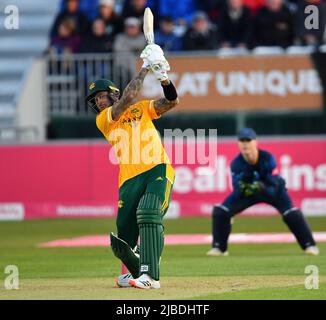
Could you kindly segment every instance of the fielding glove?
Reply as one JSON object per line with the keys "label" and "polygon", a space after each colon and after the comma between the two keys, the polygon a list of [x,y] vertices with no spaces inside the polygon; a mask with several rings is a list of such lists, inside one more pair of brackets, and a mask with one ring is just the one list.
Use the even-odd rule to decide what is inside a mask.
{"label": "fielding glove", "polygon": [[255,181],[253,184],[257,192],[261,192],[265,190],[265,184],[261,181]]}
{"label": "fielding glove", "polygon": [[262,192],[264,190],[265,186],[261,181],[257,181],[253,183],[247,183],[241,182],[239,183],[240,193],[244,195],[246,197],[251,196],[258,193]]}

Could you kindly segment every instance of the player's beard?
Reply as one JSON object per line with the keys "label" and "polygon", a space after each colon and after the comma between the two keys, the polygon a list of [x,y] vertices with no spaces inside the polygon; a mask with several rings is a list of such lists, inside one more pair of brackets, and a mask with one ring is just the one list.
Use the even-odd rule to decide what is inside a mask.
{"label": "player's beard", "polygon": [[105,108],[109,107],[108,103],[104,102],[100,102],[102,103],[96,103],[97,108],[99,111],[99,113],[105,109]]}
{"label": "player's beard", "polygon": [[119,96],[120,95],[113,95],[109,97],[108,96],[108,101],[96,102],[96,104],[97,108],[101,111],[100,112],[104,110],[104,109],[109,107],[113,105],[117,100],[118,102]]}
{"label": "player's beard", "polygon": [[100,110],[102,110],[108,107],[109,107],[109,103],[105,102],[101,102],[103,103],[97,104],[97,105]]}

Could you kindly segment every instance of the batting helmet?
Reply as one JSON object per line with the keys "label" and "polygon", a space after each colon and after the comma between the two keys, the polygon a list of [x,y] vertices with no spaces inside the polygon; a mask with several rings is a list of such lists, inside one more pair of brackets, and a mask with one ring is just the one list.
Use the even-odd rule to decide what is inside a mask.
{"label": "batting helmet", "polygon": [[110,105],[111,105],[119,98],[120,92],[119,90],[113,82],[109,80],[105,79],[100,79],[93,82],[91,83],[89,87],[89,93],[87,97],[86,96],[86,101],[89,107],[98,114],[101,110],[99,108],[95,99],[96,94],[104,91],[108,92]]}

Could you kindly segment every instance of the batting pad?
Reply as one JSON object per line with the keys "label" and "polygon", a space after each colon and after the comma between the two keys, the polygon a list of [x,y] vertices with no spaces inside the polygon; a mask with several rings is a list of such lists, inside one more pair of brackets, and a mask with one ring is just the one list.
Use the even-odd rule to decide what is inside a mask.
{"label": "batting pad", "polygon": [[115,256],[121,260],[125,265],[134,278],[138,278],[139,274],[139,258],[127,243],[123,240],[119,238],[113,233],[111,231],[110,236],[112,250]]}
{"label": "batting pad", "polygon": [[139,227],[140,241],[140,274],[148,274],[155,280],[159,280],[159,263],[164,244],[164,231],[162,223],[162,203],[160,199],[156,194],[146,193],[141,199],[137,211],[137,222]]}

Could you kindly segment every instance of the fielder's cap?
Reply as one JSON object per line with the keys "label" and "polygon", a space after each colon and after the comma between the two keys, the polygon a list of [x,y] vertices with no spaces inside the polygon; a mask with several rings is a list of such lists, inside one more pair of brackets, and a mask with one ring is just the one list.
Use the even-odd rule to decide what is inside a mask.
{"label": "fielder's cap", "polygon": [[256,140],[257,136],[256,132],[251,128],[242,128],[238,133],[238,140],[246,139],[251,140]]}
{"label": "fielder's cap", "polygon": [[125,26],[140,26],[141,21],[139,21],[141,20],[135,17],[128,17],[125,21],[125,23],[124,21]]}
{"label": "fielder's cap", "polygon": [[99,6],[103,5],[104,6],[114,6],[115,2],[114,0],[99,0]]}

